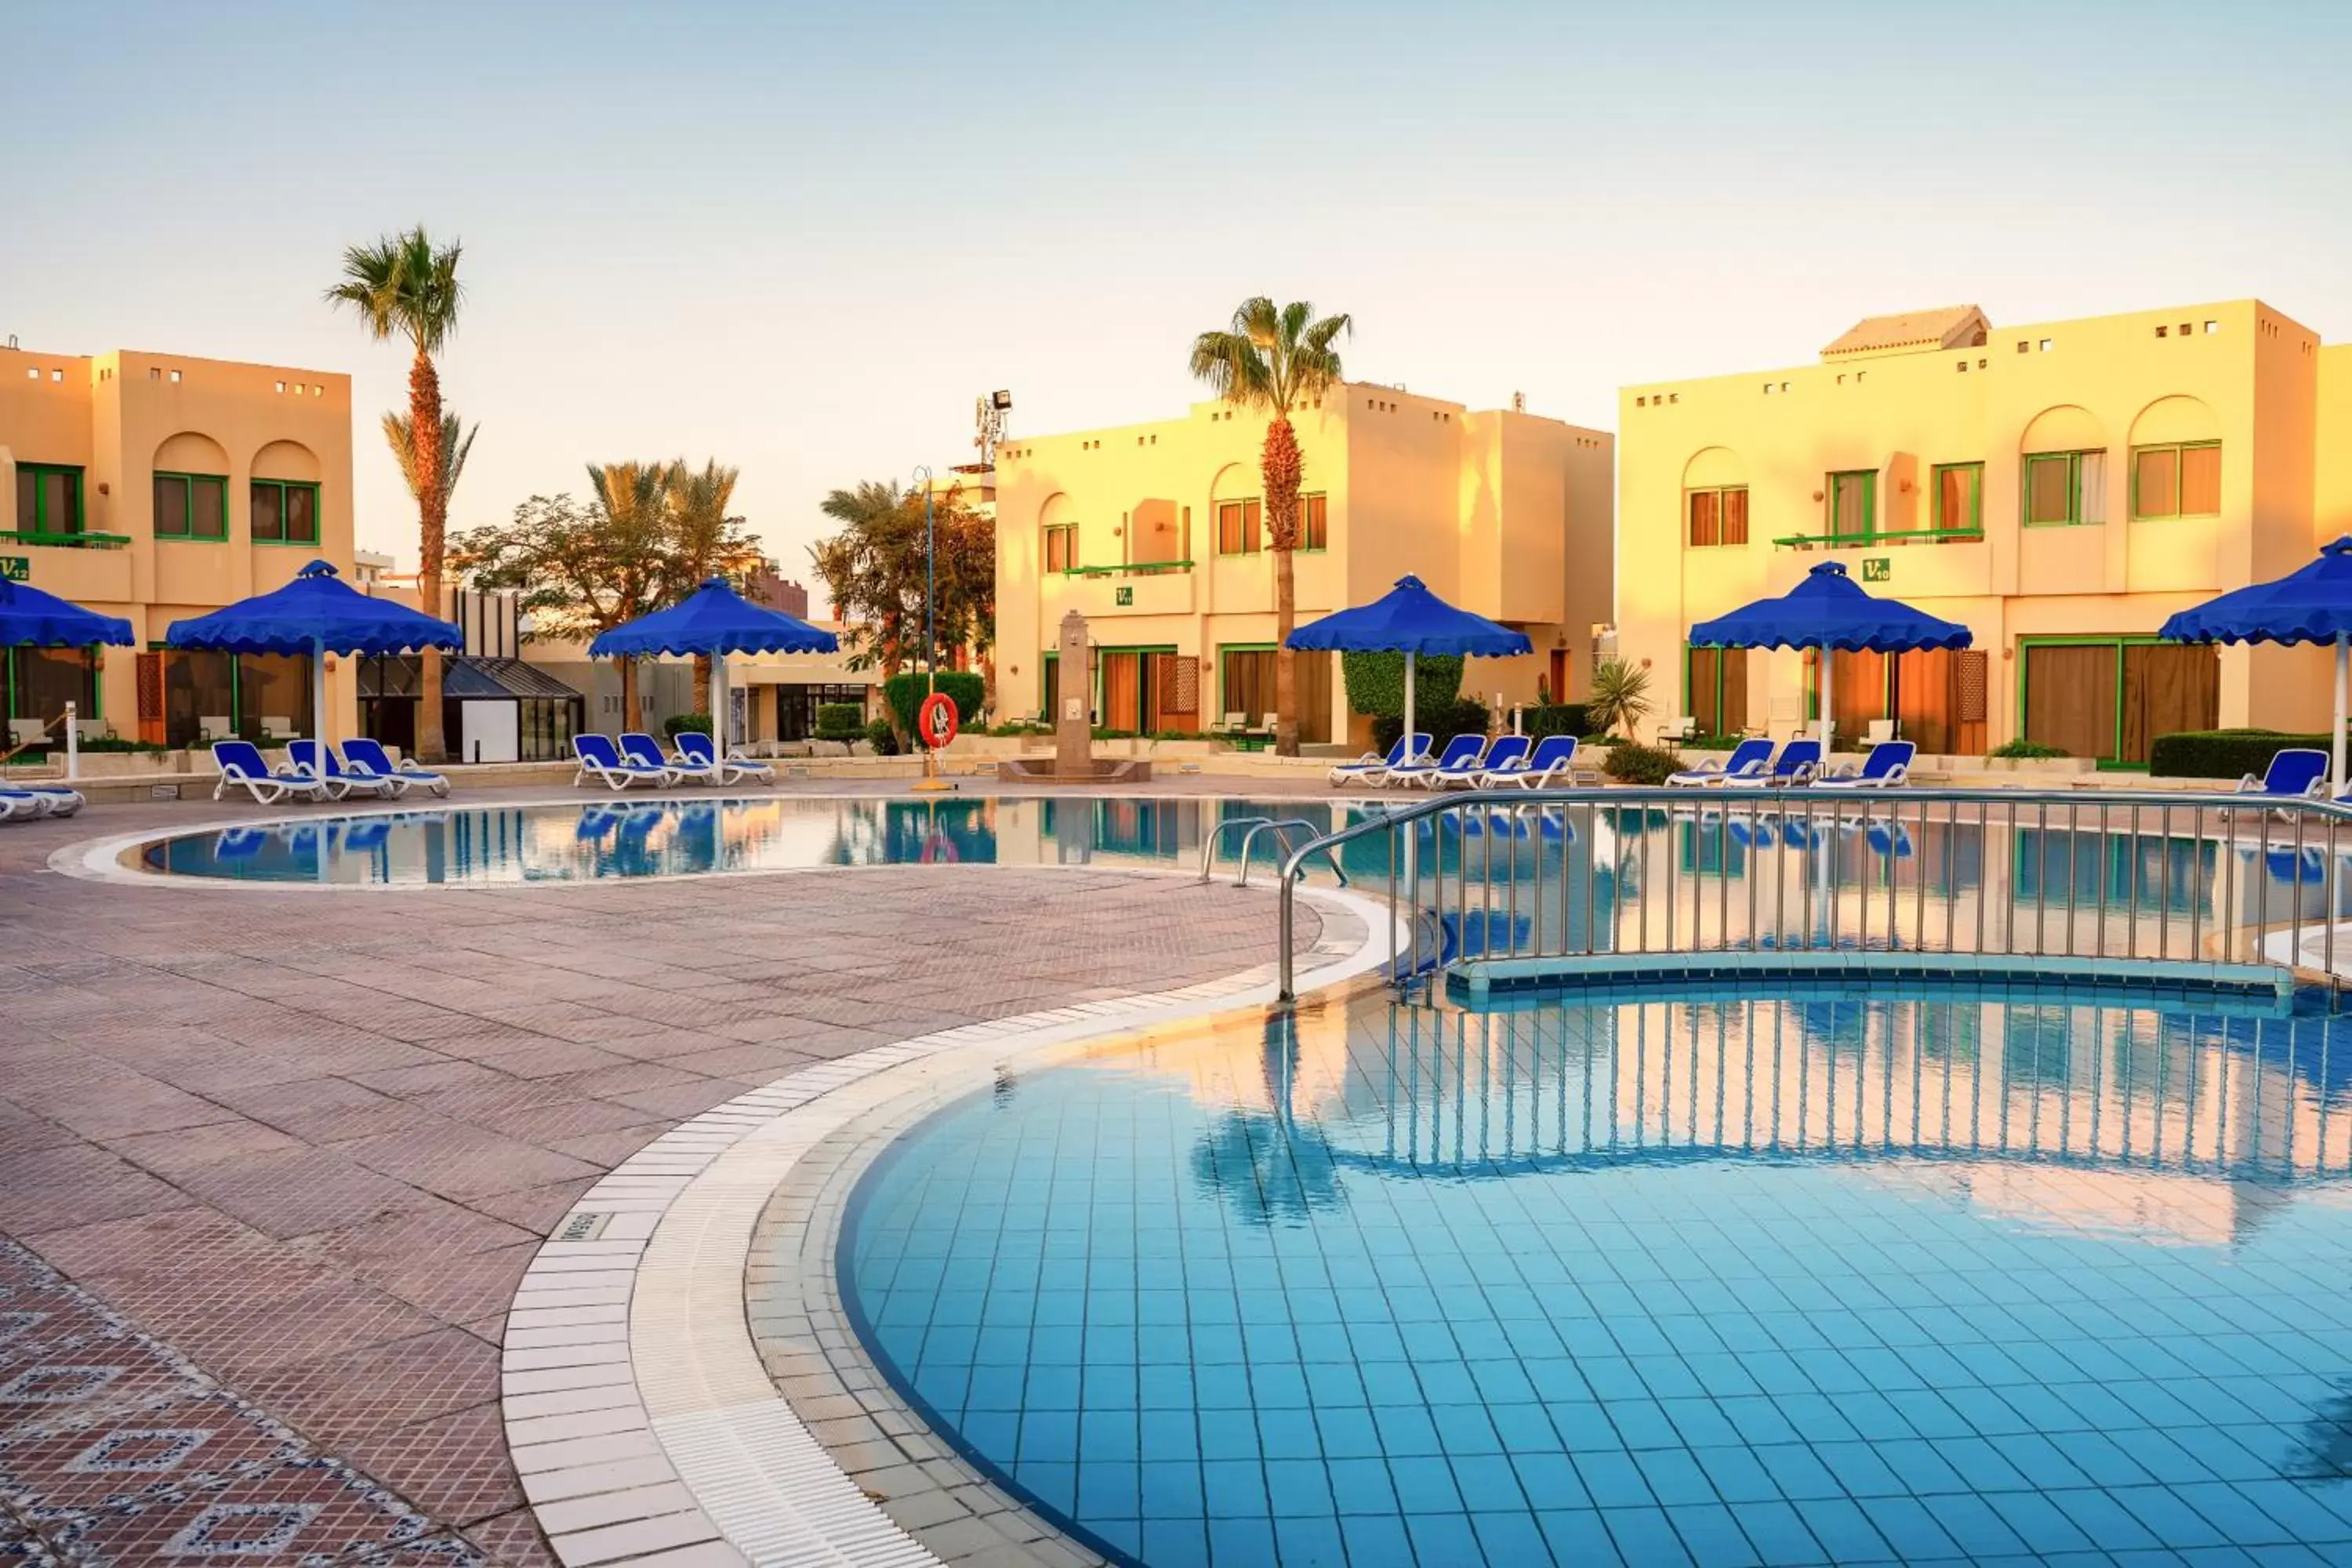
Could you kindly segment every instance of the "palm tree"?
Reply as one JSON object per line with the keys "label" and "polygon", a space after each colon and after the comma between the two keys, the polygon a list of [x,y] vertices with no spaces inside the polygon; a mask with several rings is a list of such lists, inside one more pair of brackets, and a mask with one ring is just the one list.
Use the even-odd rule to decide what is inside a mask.
{"label": "palm tree", "polygon": [[[665,475],[666,497],[674,535],[676,578],[667,587],[666,598],[681,598],[711,575],[741,571],[753,563],[744,558],[740,542],[732,540],[729,509],[740,470],[709,459],[699,472],[689,468],[683,457],[669,466]],[[707,653],[694,656],[693,706],[697,713],[709,713],[711,699],[711,658]]]}
{"label": "palm tree", "polygon": [[1286,756],[1298,753],[1295,655],[1288,643],[1296,615],[1293,553],[1299,544],[1298,519],[1303,462],[1289,414],[1300,403],[1320,398],[1342,380],[1340,358],[1331,344],[1352,327],[1347,313],[1317,319],[1312,305],[1300,300],[1277,308],[1269,297],[1244,300],[1226,331],[1202,332],[1192,343],[1190,370],[1226,403],[1270,414],[1261,460],[1269,545],[1275,555],[1276,604],[1276,751]]}
{"label": "palm tree", "polygon": [[[459,479],[479,425],[466,428],[459,414],[444,409],[441,434],[436,447],[440,504],[444,510]],[[413,431],[414,422],[412,415],[395,410],[383,416],[383,431],[413,497],[422,505],[425,499]]]}
{"label": "palm tree", "polygon": [[1622,724],[1630,739],[1637,723],[1649,710],[1649,671],[1612,658],[1599,665],[1593,672],[1591,689],[1586,704],[1588,718],[1606,734]]}
{"label": "palm tree", "polygon": [[[409,381],[410,482],[420,509],[419,594],[423,608],[436,616],[441,611],[449,481],[444,479],[444,419],[438,374],[434,360],[454,334],[463,294],[457,274],[461,248],[456,242],[436,249],[423,226],[345,249],[342,280],[324,292],[329,304],[352,306],[370,335],[378,341],[405,339],[414,349]],[[418,752],[429,762],[445,760],[441,655],[429,647],[424,652],[415,738]]]}
{"label": "palm tree", "polygon": [[[586,465],[592,495],[605,517],[610,534],[630,556],[666,556],[669,465],[630,462]],[[625,657],[619,660],[624,731],[643,728],[638,701],[636,660]]]}

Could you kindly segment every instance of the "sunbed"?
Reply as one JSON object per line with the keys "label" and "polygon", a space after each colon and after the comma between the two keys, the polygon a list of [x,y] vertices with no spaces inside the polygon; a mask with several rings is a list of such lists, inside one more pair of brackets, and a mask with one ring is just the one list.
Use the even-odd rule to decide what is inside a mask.
{"label": "sunbed", "polygon": [[409,787],[423,786],[438,797],[446,797],[451,787],[446,776],[421,766],[412,758],[404,757],[395,768],[383,744],[374,739],[356,737],[345,741],[341,749],[346,773],[360,778],[388,778],[397,783],[396,795],[404,795]]}
{"label": "sunbed", "polygon": [[698,773],[707,767],[716,768],[715,782],[723,784],[751,780],[772,784],[776,777],[772,766],[745,756],[740,750],[731,749],[723,760],[719,758],[715,738],[705,732],[688,731],[674,736],[682,765],[693,768]]}
{"label": "sunbed", "polygon": [[575,735],[572,743],[578,765],[573,782],[575,787],[593,777],[617,793],[641,782],[665,786],[675,781],[675,772],[667,765],[646,766],[623,756],[612,739],[598,733]]}
{"label": "sunbed", "polygon": [[1769,738],[1752,738],[1740,741],[1726,761],[1709,760],[1669,775],[1666,781],[1669,785],[1702,787],[1768,776],[1774,746]]}
{"label": "sunbed", "polygon": [[1550,787],[1570,772],[1578,748],[1577,737],[1562,734],[1544,737],[1535,743],[1532,752],[1513,767],[1494,767],[1491,756],[1483,781],[1486,787],[1515,785],[1529,789]]}
{"label": "sunbed", "polygon": [[649,732],[623,732],[618,740],[620,752],[626,761],[639,768],[654,768],[665,771],[671,784],[697,780],[715,784],[720,782],[719,765],[715,759],[706,763],[698,763],[667,754]]}
{"label": "sunbed", "polygon": [[1425,757],[1432,740],[1429,732],[1417,732],[1410,735],[1402,734],[1384,755],[1369,752],[1356,761],[1336,764],[1328,773],[1328,783],[1335,787],[1349,784],[1369,784],[1377,787],[1391,773],[1412,761]]}
{"label": "sunbed", "polygon": [[1476,766],[1457,774],[1434,776],[1430,782],[1433,787],[1460,785],[1474,786],[1490,784],[1496,774],[1513,772],[1523,764],[1531,748],[1530,739],[1518,735],[1504,735],[1495,740]]}
{"label": "sunbed", "polygon": [[274,805],[289,797],[321,802],[331,797],[327,781],[298,766],[272,770],[257,745],[242,739],[215,741],[210,748],[220,774],[212,795],[216,802],[232,784],[245,788],[258,805]]}
{"label": "sunbed", "polygon": [[1457,779],[1473,777],[1483,769],[1488,739],[1481,733],[1454,735],[1438,759],[1391,772],[1388,782],[1434,788]]}
{"label": "sunbed", "polygon": [[1893,741],[1873,747],[1859,771],[1848,767],[1813,778],[1813,787],[1830,789],[1896,788],[1907,783],[1908,767],[1916,756],[1916,744],[1908,741]]}
{"label": "sunbed", "polygon": [[2263,778],[2246,773],[2236,787],[2235,794],[2281,800],[2291,800],[2325,795],[2330,763],[2329,754],[2316,749],[2287,748],[2274,753]]}
{"label": "sunbed", "polygon": [[297,768],[326,781],[330,798],[341,799],[354,794],[365,794],[381,799],[396,795],[404,786],[387,777],[347,771],[332,748],[313,738],[289,742],[287,748],[289,759]]}
{"label": "sunbed", "polygon": [[1764,772],[1734,777],[1728,775],[1720,783],[1726,788],[1756,788],[1804,784],[1821,770],[1822,745],[1816,738],[1797,736],[1785,743],[1775,759]]}

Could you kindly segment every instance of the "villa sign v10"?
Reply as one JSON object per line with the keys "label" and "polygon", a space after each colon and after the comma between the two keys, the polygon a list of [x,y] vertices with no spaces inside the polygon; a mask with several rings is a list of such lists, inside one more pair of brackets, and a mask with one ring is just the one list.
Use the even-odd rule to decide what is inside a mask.
{"label": "villa sign v10", "polygon": [[1864,559],[1862,576],[1864,583],[1883,583],[1891,581],[1891,557],[1871,557]]}

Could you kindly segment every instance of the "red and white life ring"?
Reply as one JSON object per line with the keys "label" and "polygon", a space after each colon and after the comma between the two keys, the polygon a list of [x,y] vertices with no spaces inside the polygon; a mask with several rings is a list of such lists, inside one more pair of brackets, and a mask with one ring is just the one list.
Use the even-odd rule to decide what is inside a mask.
{"label": "red and white life ring", "polygon": [[933,750],[944,749],[958,734],[959,718],[955,702],[944,692],[934,692],[926,698],[919,710],[917,731],[925,743]]}

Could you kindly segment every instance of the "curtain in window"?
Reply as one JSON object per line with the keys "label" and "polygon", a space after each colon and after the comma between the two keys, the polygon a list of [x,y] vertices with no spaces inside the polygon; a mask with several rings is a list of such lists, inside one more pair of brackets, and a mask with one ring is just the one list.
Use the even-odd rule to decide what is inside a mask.
{"label": "curtain in window", "polygon": [[184,479],[159,477],[154,480],[154,532],[159,536],[184,537],[189,533],[189,483]]}
{"label": "curtain in window", "polygon": [[2220,446],[2185,447],[2180,454],[2180,511],[2187,516],[2216,516],[2221,510],[2221,453]]}
{"label": "curtain in window", "polygon": [[1721,542],[1727,545],[1742,545],[1748,542],[1748,492],[1744,489],[1725,489],[1721,496]]}
{"label": "curtain in window", "polygon": [[316,512],[317,492],[309,487],[289,487],[283,491],[285,510],[285,537],[289,541],[314,544],[318,539],[318,521]]}
{"label": "curtain in window", "polygon": [[1939,474],[1938,508],[1935,525],[1940,530],[1966,530],[1979,525],[1979,514],[1978,508],[1978,489],[1981,478],[1981,469],[1971,467],[1955,467],[1942,469]]}
{"label": "curtain in window", "polygon": [[310,655],[237,655],[239,732],[247,739],[261,740],[266,726],[302,736],[315,735]]}
{"label": "curtain in window", "polygon": [[2179,485],[2179,449],[2167,447],[2138,451],[2135,456],[2136,516],[2159,518],[2177,516],[2181,510]]}
{"label": "curtain in window", "polygon": [[196,480],[189,482],[189,531],[193,537],[224,540],[226,536],[225,510],[225,484],[215,481]]}
{"label": "curtain in window", "polygon": [[286,492],[278,485],[256,482],[251,488],[252,537],[257,540],[282,541],[286,536],[281,500]]}
{"label": "curtain in window", "polygon": [[1722,542],[1719,491],[1703,490],[1691,492],[1688,498],[1688,543],[1696,547],[1716,545]]}
{"label": "curtain in window", "polygon": [[2123,732],[2119,760],[2141,763],[2149,760],[2151,742],[2158,736],[2193,731],[2210,731],[2218,725],[2220,658],[2218,649],[2209,646],[2130,645],[2124,647]]}
{"label": "curtain in window", "polygon": [[61,739],[64,730],[54,722],[61,719],[68,701],[76,704],[79,720],[96,718],[97,673],[94,657],[89,650],[26,647],[0,652],[0,658],[12,656],[13,672],[7,716],[18,720],[37,720],[54,726],[50,735]]}
{"label": "curtain in window", "polygon": [[203,743],[203,720],[215,720],[226,727],[235,712],[233,656],[222,652],[173,650],[163,651],[164,743],[172,747],[184,747]]}
{"label": "curtain in window", "polygon": [[2063,523],[2072,521],[2072,463],[2065,454],[2030,457],[2027,460],[2027,509],[2025,521],[2034,524]]}
{"label": "curtain in window", "polygon": [[2030,647],[2025,650],[2026,670],[2025,736],[2032,742],[2061,747],[2071,756],[2111,759],[2115,752],[2118,693],[2116,647],[2110,643]]}
{"label": "curtain in window", "polygon": [[78,532],[79,524],[78,500],[79,475],[63,472],[51,472],[41,476],[46,500],[44,524],[47,531],[58,533]]}
{"label": "curtain in window", "polygon": [[1843,537],[1865,535],[1870,530],[1870,474],[1840,474],[1832,477],[1832,534]]}
{"label": "curtain in window", "polygon": [[2084,523],[2104,523],[2105,516],[2106,483],[2105,477],[2106,453],[2103,451],[2088,451],[2077,455],[2079,502],[2078,521]]}

